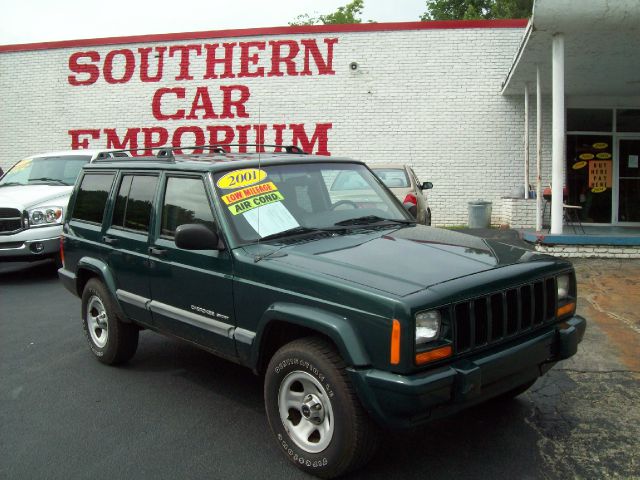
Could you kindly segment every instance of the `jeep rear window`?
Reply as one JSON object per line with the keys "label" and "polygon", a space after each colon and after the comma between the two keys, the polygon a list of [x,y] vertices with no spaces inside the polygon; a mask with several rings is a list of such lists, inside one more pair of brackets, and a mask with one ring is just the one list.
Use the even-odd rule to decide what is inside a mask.
{"label": "jeep rear window", "polygon": [[90,174],[85,174],[82,180],[77,194],[72,218],[92,223],[101,224],[107,200],[115,175],[111,173],[105,174],[92,173]]}
{"label": "jeep rear window", "polygon": [[158,180],[158,176],[142,175],[123,175],[115,204],[112,222],[112,226],[132,230],[143,232],[148,232],[149,228],[152,205]]}

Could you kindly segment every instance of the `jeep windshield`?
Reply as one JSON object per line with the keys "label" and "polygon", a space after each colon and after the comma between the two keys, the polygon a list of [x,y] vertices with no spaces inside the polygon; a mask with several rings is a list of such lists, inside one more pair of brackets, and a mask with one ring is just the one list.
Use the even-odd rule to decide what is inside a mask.
{"label": "jeep windshield", "polygon": [[353,163],[310,163],[303,163],[240,169],[214,174],[214,181],[220,204],[236,236],[241,243],[247,243],[299,235],[307,235],[330,231],[340,231],[377,226],[398,226],[405,223],[413,223],[413,219],[372,173],[364,165]]}
{"label": "jeep windshield", "polygon": [[74,184],[83,165],[90,161],[91,157],[87,155],[79,155],[77,156],[59,156],[32,158],[25,159],[18,162],[6,173],[0,182],[0,186],[40,185],[44,184],[53,185],[72,185]]}

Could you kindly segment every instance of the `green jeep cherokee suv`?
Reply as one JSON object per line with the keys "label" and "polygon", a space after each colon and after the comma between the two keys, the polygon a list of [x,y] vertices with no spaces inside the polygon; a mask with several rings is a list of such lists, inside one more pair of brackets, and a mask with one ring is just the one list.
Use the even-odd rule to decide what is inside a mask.
{"label": "green jeep cherokee suv", "polygon": [[[106,364],[124,363],[135,354],[139,330],[144,328],[181,338],[264,375],[264,396],[268,420],[279,447],[291,462],[308,472],[328,479],[363,465],[374,455],[379,428],[412,427],[491,398],[520,395],[558,361],[574,355],[585,331],[586,320],[576,315],[576,281],[571,263],[489,240],[416,224],[396,198],[362,162],[347,159],[310,156],[291,146],[280,152],[254,154],[230,153],[218,146],[203,146],[188,155],[164,148],[155,156],[131,158],[102,157],[85,166],[77,182],[64,220],[62,281],[69,290],[82,298],[83,330],[93,355]],[[336,178],[345,170],[361,179],[355,192],[331,188]]]}

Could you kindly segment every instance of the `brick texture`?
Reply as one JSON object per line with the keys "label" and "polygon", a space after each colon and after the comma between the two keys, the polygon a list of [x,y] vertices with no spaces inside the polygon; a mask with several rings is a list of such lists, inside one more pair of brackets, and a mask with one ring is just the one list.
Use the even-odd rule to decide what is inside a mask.
{"label": "brick texture", "polygon": [[[232,38],[0,53],[0,122],[0,141],[5,153],[0,159],[3,169],[27,155],[71,147],[70,129],[99,129],[101,137],[88,143],[91,148],[106,147],[105,129],[115,129],[122,139],[127,128],[162,127],[171,133],[180,127],[201,127],[213,125],[304,124],[310,136],[315,124],[331,124],[327,132],[327,151],[334,156],[347,156],[373,163],[391,161],[412,164],[421,181],[433,181],[434,189],[428,192],[435,225],[463,225],[467,223],[467,201],[482,199],[494,202],[492,224],[503,223],[502,198],[523,183],[523,97],[502,97],[499,91],[524,33],[522,28],[471,28],[467,29],[381,31]],[[301,41],[315,38],[325,58],[327,38],[338,38],[333,46],[332,75],[320,75],[311,57],[311,75],[222,78],[223,64],[216,67],[218,78],[205,78],[206,44],[219,43],[218,54],[223,54],[222,44],[233,42]],[[243,85],[251,92],[246,104],[247,118],[162,120],[154,118],[152,104],[154,93],[160,88],[185,87],[186,99],[178,106],[167,100],[166,109],[186,108],[188,114],[196,87],[208,86],[216,113],[220,115],[220,86]],[[100,79],[91,85],[71,86],[69,62],[72,53],[95,50],[99,55]],[[150,78],[155,74],[156,47],[164,47],[164,77],[156,82],[141,82],[139,48],[154,48],[146,53]],[[176,80],[181,74],[180,55],[167,55],[173,45],[201,44],[201,56],[192,55],[189,71],[194,80]],[[109,80],[129,77],[130,73],[123,65],[128,56],[109,53],[123,48],[133,52],[137,63],[128,83],[107,83],[102,68],[109,56]],[[550,183],[550,122],[544,122],[543,184]],[[531,112],[531,183],[535,172],[535,111]],[[271,57],[267,48],[251,68],[271,68]],[[233,60],[236,74],[240,72],[241,48],[236,48]],[[304,71],[304,56],[301,51],[294,60],[298,72]],[[265,132],[266,143],[274,142],[276,132],[270,127]],[[544,98],[544,116],[550,119],[550,99]],[[292,129],[282,131],[284,144],[291,142]],[[195,137],[187,133],[183,138],[184,144],[193,144]],[[248,141],[255,141],[254,130],[249,130]]]}

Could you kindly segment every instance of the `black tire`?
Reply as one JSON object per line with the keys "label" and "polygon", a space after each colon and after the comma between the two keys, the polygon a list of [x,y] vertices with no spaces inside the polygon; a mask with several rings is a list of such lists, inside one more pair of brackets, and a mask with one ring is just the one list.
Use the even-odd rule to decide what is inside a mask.
{"label": "black tire", "polygon": [[430,209],[427,209],[425,217],[425,225],[427,226],[431,226],[432,219],[431,217],[431,213]]}
{"label": "black tire", "polygon": [[[356,469],[367,463],[375,453],[378,441],[377,429],[361,405],[345,371],[346,365],[332,344],[320,337],[308,337],[291,342],[279,349],[271,359],[265,377],[264,394],[268,420],[277,442],[287,458],[300,469],[321,478],[332,478]],[[319,395],[316,399],[321,401],[321,408],[316,410],[324,413],[324,420],[317,430],[307,435],[306,443],[322,450],[315,453],[301,447],[295,436],[294,427],[307,425],[312,429],[319,418],[306,419],[305,415],[311,411],[308,407],[309,403],[301,405],[300,409],[288,408],[288,418],[282,419],[279,406],[281,395],[301,395],[301,398],[310,399],[310,392]],[[325,419],[332,426],[332,434],[323,436],[320,429],[325,427]],[[298,388],[293,380],[298,378],[310,386],[320,385],[321,389],[315,386],[315,390],[306,388],[301,383]],[[322,447],[327,438],[329,443]],[[301,386],[304,393],[298,393]]]}
{"label": "black tire", "polygon": [[131,323],[124,323],[118,318],[113,300],[103,283],[94,277],[88,281],[83,291],[82,300],[82,319],[83,329],[91,350],[100,362],[110,365],[125,363],[132,358],[136,351],[138,343],[139,330],[137,326]]}

